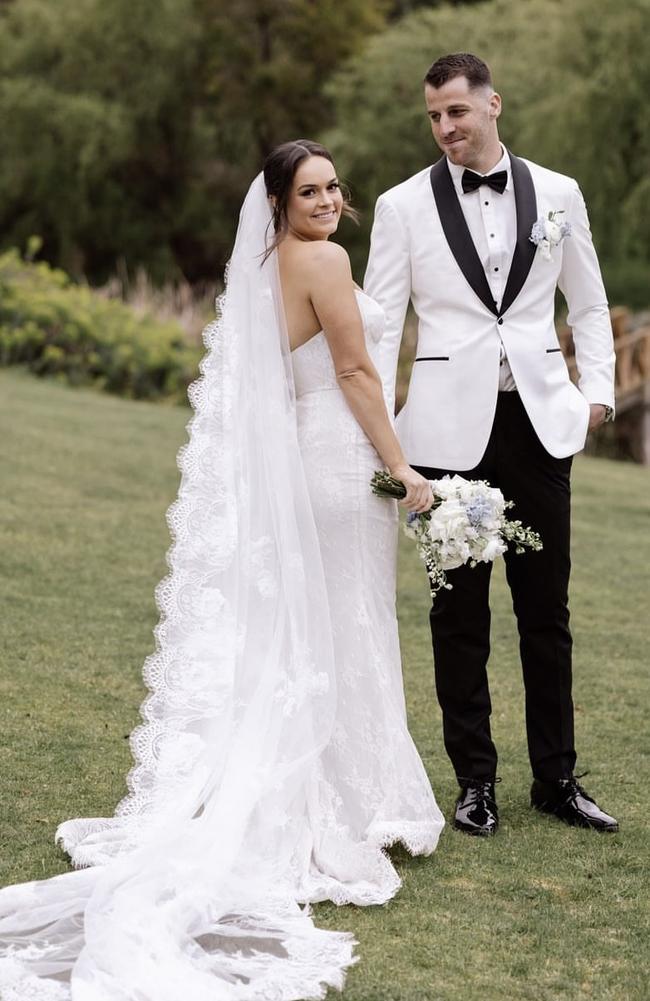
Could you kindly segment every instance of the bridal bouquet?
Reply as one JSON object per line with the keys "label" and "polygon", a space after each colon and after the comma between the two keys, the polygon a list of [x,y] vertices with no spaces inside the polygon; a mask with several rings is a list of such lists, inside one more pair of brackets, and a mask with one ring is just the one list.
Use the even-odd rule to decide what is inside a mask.
{"label": "bridal bouquet", "polygon": [[[473,568],[479,562],[491,562],[506,551],[508,543],[514,543],[516,553],[523,553],[525,547],[541,551],[542,543],[539,535],[518,521],[507,518],[505,513],[514,503],[505,500],[500,490],[492,487],[485,481],[467,480],[457,475],[430,481],[435,500],[432,509],[422,514],[409,513],[404,532],[416,541],[418,552],[427,567],[432,597],[442,588],[451,588],[445,573],[468,562]],[[407,494],[404,484],[384,471],[374,473],[370,486],[377,496],[401,499]]]}

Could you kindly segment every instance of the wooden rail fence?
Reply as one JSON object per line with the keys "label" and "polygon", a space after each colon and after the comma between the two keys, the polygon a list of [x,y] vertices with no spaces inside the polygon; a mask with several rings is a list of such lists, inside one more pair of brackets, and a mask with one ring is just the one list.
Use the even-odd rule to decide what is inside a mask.
{"label": "wooden rail fence", "polygon": [[[612,432],[621,453],[643,464],[650,465],[650,316],[635,317],[626,307],[616,307],[611,310],[611,315],[616,355],[616,418]],[[573,341],[568,327],[560,332],[560,340],[572,380],[576,383],[578,378]]]}

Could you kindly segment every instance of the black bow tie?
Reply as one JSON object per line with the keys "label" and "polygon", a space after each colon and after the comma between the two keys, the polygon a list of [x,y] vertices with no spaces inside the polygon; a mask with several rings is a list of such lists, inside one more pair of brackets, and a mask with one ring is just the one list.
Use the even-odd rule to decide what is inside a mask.
{"label": "black bow tie", "polygon": [[506,170],[499,171],[485,176],[479,174],[469,169],[465,169],[461,178],[462,188],[464,193],[471,192],[479,189],[481,185],[485,184],[502,195],[507,185],[508,174]]}

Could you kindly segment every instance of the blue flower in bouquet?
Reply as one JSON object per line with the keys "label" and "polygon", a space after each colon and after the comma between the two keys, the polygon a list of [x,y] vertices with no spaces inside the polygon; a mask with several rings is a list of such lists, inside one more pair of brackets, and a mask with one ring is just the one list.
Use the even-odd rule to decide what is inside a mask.
{"label": "blue flower in bouquet", "polygon": [[[510,543],[519,554],[527,547],[534,551],[543,548],[539,535],[518,521],[508,520],[505,509],[512,507],[512,502],[506,501],[500,490],[483,481],[470,481],[456,474],[430,482],[435,502],[430,510],[421,514],[409,513],[404,528],[405,534],[416,542],[417,550],[427,569],[432,597],[442,588],[451,588],[445,573],[462,565],[476,566],[480,562],[491,562],[504,553]],[[385,471],[377,471],[371,482],[372,491],[380,497],[403,498],[406,493],[405,485]]]}
{"label": "blue flower in bouquet", "polygon": [[467,504],[465,509],[468,521],[473,528],[480,528],[494,517],[494,507],[489,498],[479,495],[472,498]]}
{"label": "blue flower in bouquet", "polygon": [[418,539],[418,528],[421,528],[421,516],[415,512],[409,512],[407,516],[405,525],[404,526],[404,532],[410,539]]}

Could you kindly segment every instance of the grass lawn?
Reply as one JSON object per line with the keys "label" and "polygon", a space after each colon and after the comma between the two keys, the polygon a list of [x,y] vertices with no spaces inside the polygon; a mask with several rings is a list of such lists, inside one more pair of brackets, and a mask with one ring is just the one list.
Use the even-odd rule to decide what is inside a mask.
{"label": "grass lawn", "polygon": [[[610,836],[569,829],[527,806],[529,781],[517,645],[502,567],[494,573],[491,678],[494,734],[501,754],[499,797],[502,825],[497,838],[483,843],[446,828],[434,857],[415,860],[395,853],[405,886],[394,902],[376,909],[317,907],[318,922],[356,933],[361,959],[349,975],[345,996],[350,1001],[644,1001],[649,997],[647,947],[649,904],[645,823],[650,812],[644,696],[647,691],[650,535],[650,472],[636,466],[583,458],[574,465],[573,617],[578,771],[591,770],[584,784],[621,821],[621,834]],[[175,452],[185,437],[186,410],[72,390],[6,370],[0,372],[0,584],[2,619],[0,634],[0,884],[43,877],[66,870],[65,856],[52,844],[56,823],[73,816],[107,815],[124,792],[124,776],[131,763],[126,738],[135,723],[142,694],[140,672],[155,620],[153,587],[164,574],[168,534],[163,515],[176,490]],[[426,579],[408,542],[403,540],[400,573],[400,621],[411,726],[444,812],[450,814],[456,789],[442,743],[432,678]]]}

